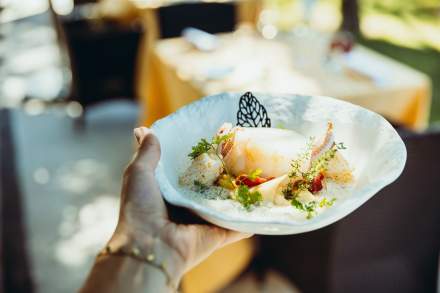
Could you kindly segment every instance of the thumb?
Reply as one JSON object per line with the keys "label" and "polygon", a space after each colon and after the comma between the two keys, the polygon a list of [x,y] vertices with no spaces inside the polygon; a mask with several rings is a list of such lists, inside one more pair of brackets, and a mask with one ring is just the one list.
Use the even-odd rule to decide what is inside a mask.
{"label": "thumb", "polygon": [[126,169],[124,173],[121,203],[129,208],[134,206],[136,211],[141,210],[143,215],[157,214],[158,212],[161,216],[166,215],[166,211],[164,203],[162,199],[160,190],[154,175],[154,171],[160,158],[160,146],[158,140],[151,130],[145,127],[134,128],[134,134],[139,144],[139,146],[132,160]]}
{"label": "thumb", "polygon": [[149,128],[144,127],[134,128],[134,134],[139,145],[138,149],[134,157],[133,164],[140,165],[153,171],[156,167],[160,158],[160,145],[158,140],[156,136],[152,132]]}

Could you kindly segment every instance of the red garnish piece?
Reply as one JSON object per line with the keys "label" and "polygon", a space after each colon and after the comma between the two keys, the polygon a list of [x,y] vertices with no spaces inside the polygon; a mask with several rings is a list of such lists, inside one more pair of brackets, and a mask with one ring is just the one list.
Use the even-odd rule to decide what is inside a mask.
{"label": "red garnish piece", "polygon": [[237,185],[245,185],[249,187],[253,187],[259,185],[268,181],[274,178],[275,177],[262,178],[264,177],[257,177],[254,179],[253,180],[248,177],[248,175],[240,175],[236,178],[235,182],[236,180]]}
{"label": "red garnish piece", "polygon": [[322,182],[324,178],[324,175],[321,173],[319,173],[313,180],[311,185],[309,189],[309,191],[313,194],[314,194],[322,190],[323,186],[323,184]]}

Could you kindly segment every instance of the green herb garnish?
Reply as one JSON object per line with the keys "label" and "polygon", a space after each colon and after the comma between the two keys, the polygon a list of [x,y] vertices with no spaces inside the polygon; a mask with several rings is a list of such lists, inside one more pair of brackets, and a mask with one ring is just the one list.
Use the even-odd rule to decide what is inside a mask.
{"label": "green herb garnish", "polygon": [[300,210],[304,210],[303,204],[296,198],[293,198],[291,202],[292,206],[293,206],[298,209]]}
{"label": "green herb garnish", "polygon": [[[311,188],[313,181],[321,172],[325,172],[327,170],[329,162],[335,157],[337,151],[341,149],[346,149],[343,143],[334,144],[332,147],[316,159],[312,161],[309,169],[305,172],[301,170],[304,163],[309,159],[310,161],[312,144],[309,141],[308,145],[307,150],[302,154],[297,159],[292,161],[291,166],[292,168],[289,174],[289,178],[303,178],[292,183],[289,183],[282,191],[285,198],[289,200],[297,196],[301,191],[308,190]],[[310,141],[314,140],[311,137]]]}
{"label": "green herb garnish", "polygon": [[212,140],[212,144],[217,145],[218,145],[225,141],[229,139],[233,136],[233,133],[229,133],[229,134],[219,136],[215,136]]}
{"label": "green herb garnish", "polygon": [[309,190],[310,185],[311,184],[304,180],[298,180],[293,183],[291,182],[290,181],[282,191],[283,195],[284,195],[285,199],[290,200],[298,196],[300,192]]}
{"label": "green herb garnish", "polygon": [[237,189],[235,195],[235,199],[240,203],[241,203],[246,210],[250,210],[251,206],[258,204],[263,200],[262,194],[258,191],[250,192],[249,188],[245,185],[239,185]]}
{"label": "green herb garnish", "polygon": [[305,204],[300,201],[299,201],[297,197],[294,197],[291,201],[292,206],[302,211],[307,212],[307,214],[306,218],[309,219],[313,218],[316,214],[316,209],[319,205],[320,208],[333,206],[332,205],[336,202],[336,198],[332,198],[331,200],[327,200],[327,198],[323,198],[319,203],[315,201],[312,201]]}
{"label": "green herb garnish", "polygon": [[208,188],[208,186],[204,184],[197,180],[193,180],[195,181],[193,182],[197,192],[204,193]]}
{"label": "green herb garnish", "polygon": [[258,168],[254,170],[248,175],[248,178],[251,180],[255,180],[258,176],[262,174],[262,172],[263,172],[261,168]]}
{"label": "green herb garnish", "polygon": [[309,202],[305,204],[301,202],[296,198],[293,198],[291,202],[292,206],[302,211],[308,212],[307,213],[307,217],[305,218],[310,219],[317,214],[316,213],[317,202],[313,201]]}
{"label": "green herb garnish", "polygon": [[300,210],[307,212],[307,219],[312,218],[316,213],[316,207],[329,207],[333,205],[336,200],[336,198],[331,199],[330,201],[325,198],[318,202],[314,201],[304,204],[298,200],[298,197],[301,192],[310,190],[314,180],[319,174],[326,171],[330,161],[335,157],[337,150],[346,149],[343,143],[332,144],[332,147],[310,163],[310,168],[306,171],[302,171],[304,163],[311,159],[311,152],[313,144],[313,138],[311,138],[307,146],[306,151],[290,163],[292,168],[288,176],[294,180],[291,180],[282,191],[284,198],[291,201],[292,206]]}
{"label": "green herb garnish", "polygon": [[301,177],[303,173],[301,170],[304,163],[308,161],[311,157],[313,144],[314,138],[310,137],[305,150],[299,157],[291,162],[291,170],[289,174],[289,177],[293,178],[294,177]]}
{"label": "green herb garnish", "polygon": [[191,153],[188,154],[189,157],[194,160],[196,158],[201,155],[201,154],[206,153],[212,148],[212,143],[208,142],[206,139],[202,138],[197,144],[198,145],[193,146],[192,149]]}
{"label": "green herb garnish", "polygon": [[215,136],[210,142],[203,138],[196,145],[192,147],[192,151],[187,155],[193,160],[202,154],[205,153],[209,152],[211,150],[217,152],[217,149],[220,144],[225,141],[232,137],[232,133],[229,134],[220,136]]}
{"label": "green herb garnish", "polygon": [[324,172],[327,170],[329,163],[335,156],[338,150],[342,149],[346,149],[346,148],[343,143],[339,143],[337,144],[333,144],[333,146],[319,157],[311,163],[311,166],[308,172],[302,174],[304,178],[308,181],[312,181],[319,173]]}
{"label": "green herb garnish", "polygon": [[337,198],[332,198],[331,200],[327,200],[327,198],[323,198],[319,203],[319,207],[330,207],[335,203],[336,199]]}
{"label": "green herb garnish", "polygon": [[345,143],[341,142],[336,144],[338,150],[343,149],[347,149],[347,147],[343,144]]}

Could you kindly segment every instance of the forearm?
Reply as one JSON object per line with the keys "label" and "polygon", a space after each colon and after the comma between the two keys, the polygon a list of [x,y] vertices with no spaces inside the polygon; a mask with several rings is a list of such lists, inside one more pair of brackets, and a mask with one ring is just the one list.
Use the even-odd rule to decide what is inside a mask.
{"label": "forearm", "polygon": [[184,271],[184,265],[177,253],[169,246],[161,240],[142,233],[131,233],[123,228],[117,230],[105,248],[98,256],[90,274],[81,292],[85,293],[92,292],[175,292]]}
{"label": "forearm", "polygon": [[173,292],[174,290],[168,282],[167,277],[163,271],[147,262],[143,262],[128,256],[108,255],[98,257],[84,286],[80,292],[84,293],[95,292]]}

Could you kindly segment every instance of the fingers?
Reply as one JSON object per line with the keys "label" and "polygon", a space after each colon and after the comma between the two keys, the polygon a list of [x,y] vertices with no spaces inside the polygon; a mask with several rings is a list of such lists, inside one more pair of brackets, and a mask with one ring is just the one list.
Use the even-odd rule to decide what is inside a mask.
{"label": "fingers", "polygon": [[187,269],[189,269],[195,266],[217,250],[227,245],[245,238],[251,237],[253,235],[228,230],[217,226],[200,224],[184,225],[171,225],[171,224],[166,227],[173,227],[173,229],[165,229],[162,235],[172,243],[172,247],[176,248],[185,261]]}
{"label": "fingers", "polygon": [[197,227],[199,231],[200,235],[199,239],[204,239],[204,243],[205,245],[213,247],[214,249],[218,249],[225,246],[241,240],[247,238],[253,237],[253,234],[234,231],[211,225],[191,225]]}
{"label": "fingers", "polygon": [[228,230],[226,230],[226,234],[225,239],[223,245],[224,246],[228,245],[235,242],[239,241],[243,239],[249,238],[253,236],[253,234],[249,233],[244,233],[236,231]]}
{"label": "fingers", "polygon": [[134,134],[139,144],[138,150],[133,160],[132,164],[137,165],[143,168],[147,168],[150,170],[154,170],[156,167],[160,158],[160,145],[157,137],[153,134],[151,130],[145,127],[134,128]]}

